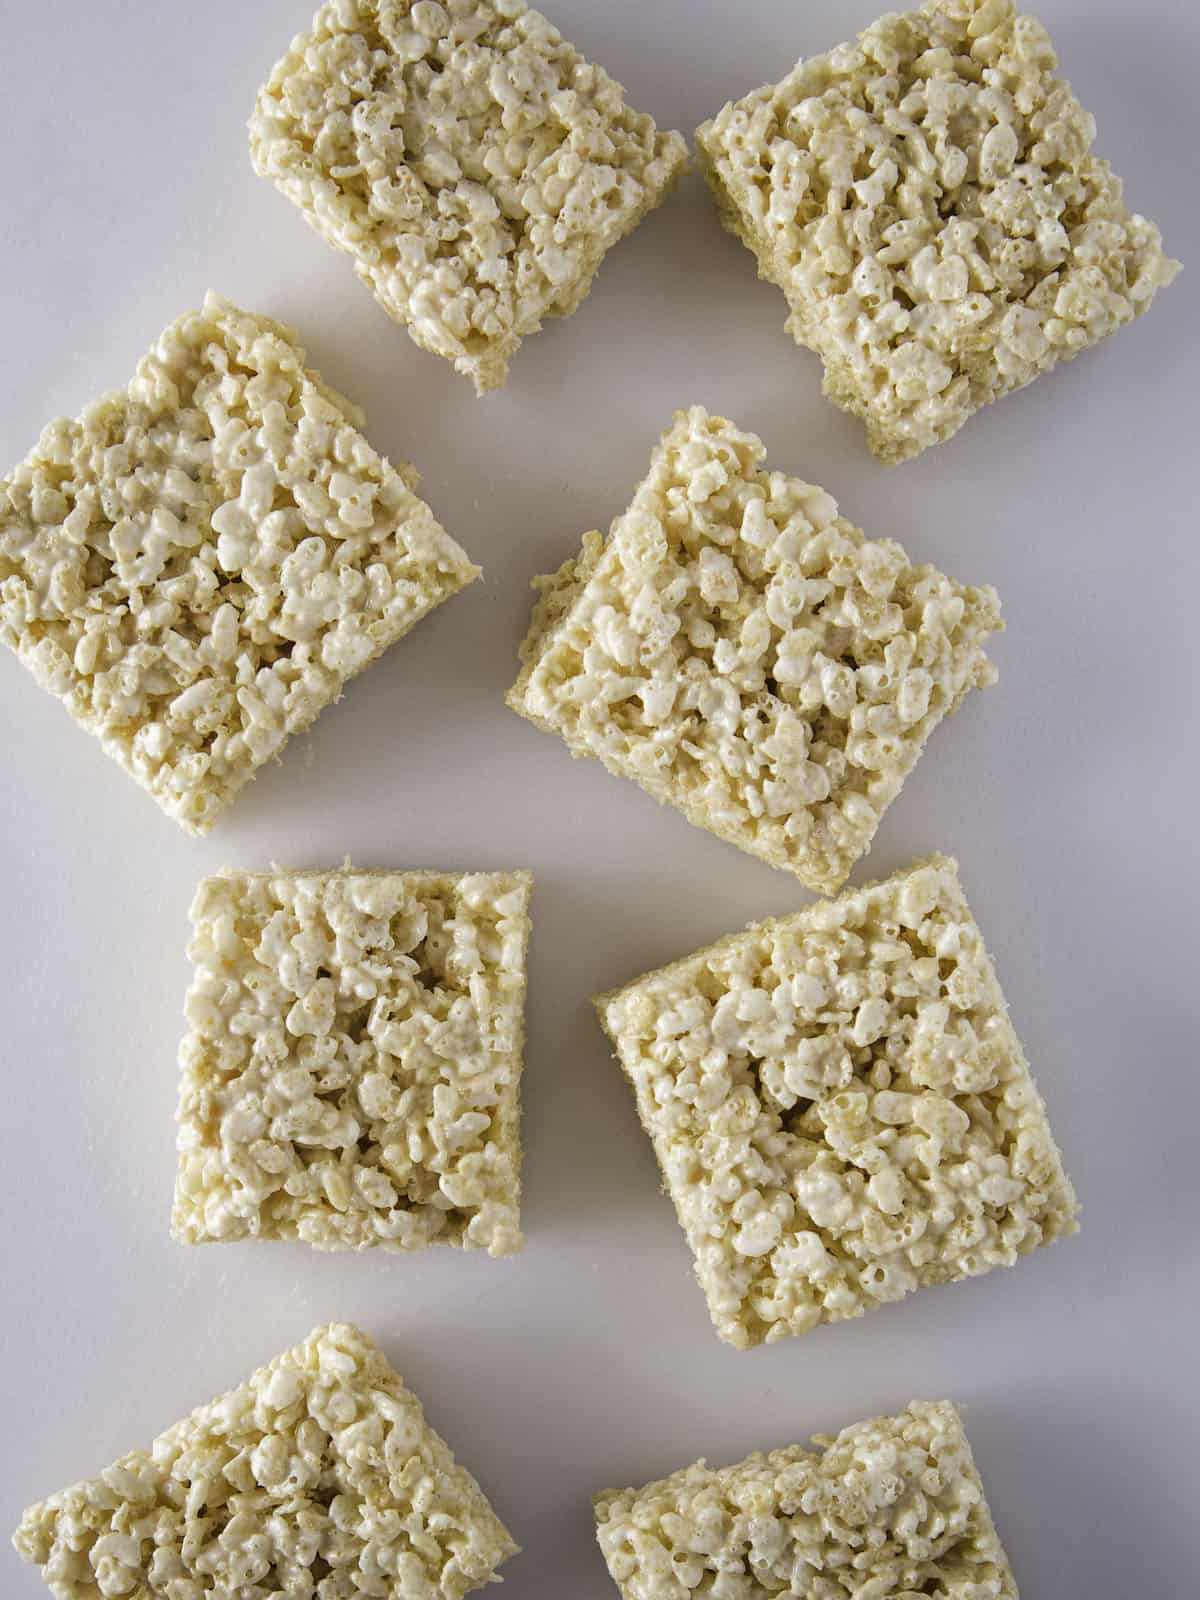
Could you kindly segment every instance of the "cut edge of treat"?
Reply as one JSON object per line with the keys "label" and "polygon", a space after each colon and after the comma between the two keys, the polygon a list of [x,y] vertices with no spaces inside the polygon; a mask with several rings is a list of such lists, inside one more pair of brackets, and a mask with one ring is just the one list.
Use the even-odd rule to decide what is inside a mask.
{"label": "cut edge of treat", "polygon": [[423,601],[404,625],[390,630],[378,639],[370,656],[350,672],[343,675],[339,694],[315,708],[289,731],[283,745],[272,757],[241,775],[238,782],[226,786],[223,798],[212,807],[201,823],[183,817],[178,807],[165,802],[139,778],[136,772],[111,750],[103,736],[96,736],[106,752],[116,757],[123,770],[138,781],[140,786],[155,799],[166,813],[179,823],[194,837],[205,837],[236,797],[270,766],[282,763],[287,744],[307,732],[321,714],[337,704],[350,684],[377,663],[385,652],[404,638],[423,620],[482,576],[482,569],[470,561],[463,552],[466,568],[448,576],[444,591]]}
{"label": "cut edge of treat", "polygon": [[[478,399],[506,385],[510,366],[526,339],[542,330],[545,320],[553,318],[565,319],[575,314],[589,296],[609,253],[636,231],[653,212],[661,208],[690,169],[690,156],[682,134],[673,130],[663,131],[656,125],[656,138],[661,147],[658,155],[664,159],[669,152],[672,158],[668,171],[658,183],[647,188],[641,204],[631,212],[621,230],[601,247],[589,252],[579,278],[568,286],[564,293],[544,307],[520,319],[512,335],[497,352],[488,351],[473,361],[467,353],[460,357],[450,357],[457,372],[471,379]],[[420,348],[446,357],[445,352],[417,340],[410,326],[393,316]]]}
{"label": "cut edge of treat", "polygon": [[534,576],[529,587],[537,593],[528,629],[517,650],[522,665],[516,679],[505,695],[505,702],[512,710],[544,731],[557,732],[552,725],[535,716],[525,705],[525,693],[534,671],[570,618],[576,602],[583,594],[607,546],[610,535],[591,530],[583,535],[578,553],[569,557],[552,573]]}
{"label": "cut edge of treat", "polygon": [[782,924],[793,925],[842,901],[898,887],[923,870],[934,869],[962,895],[958,859],[942,852],[931,852],[904,867],[857,885],[847,885],[836,896],[817,899],[796,911],[752,921],[699,949],[616,987],[592,996],[592,1003],[600,1015],[602,1025],[613,1039],[606,1020],[608,1008],[615,1002],[629,998],[648,984],[685,977],[693,967],[700,967],[751,938],[770,935]]}

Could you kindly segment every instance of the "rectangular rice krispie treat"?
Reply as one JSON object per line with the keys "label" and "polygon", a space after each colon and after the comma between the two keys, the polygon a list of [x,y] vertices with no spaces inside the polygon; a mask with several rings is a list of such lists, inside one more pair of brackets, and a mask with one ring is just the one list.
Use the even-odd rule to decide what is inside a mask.
{"label": "rectangular rice krispie treat", "polygon": [[851,43],[797,65],[784,79],[729,105],[697,131],[697,153],[728,226],[757,257],[760,275],[784,289],[790,308],[788,331],[822,358],[826,395],[865,422],[871,448],[884,462],[899,462],[954,434],[976,410],[1092,345],[1143,312],[1179,269],[1164,253],[1158,228],[1127,209],[1112,169],[1092,153],[1096,124],[1055,71],[1057,58],[1043,26],[1008,0],[930,0],[918,11],[884,16]]}
{"label": "rectangular rice krispie treat", "polygon": [[361,872],[348,868],[332,872],[223,873],[201,883],[192,907],[194,975],[186,1006],[189,1028],[180,1049],[179,1163],[171,1230],[184,1243],[243,1239],[300,1240],[321,1248],[410,1250],[441,1242],[506,1256],[520,1249],[520,1098],[531,877],[526,873]]}
{"label": "rectangular rice krispie treat", "polygon": [[517,0],[329,0],[275,68],[260,94],[249,127],[253,165],[260,175],[270,177],[328,243],[351,255],[357,274],[420,347],[446,357],[483,392],[501,385],[518,346],[549,315],[568,315],[580,305],[606,252],[659,204],[687,165],[685,141],[627,107],[621,86],[578,54],[543,15]]}
{"label": "rectangular rice krispie treat", "polygon": [[475,1481],[425,1419],[421,1405],[368,1337],[352,1325],[332,1323],[257,1371],[240,1387],[200,1408],[159,1436],[150,1447],[126,1454],[95,1479],[79,1483],[26,1510],[13,1541],[20,1556],[41,1568],[43,1579],[59,1600],[93,1600],[99,1596],[137,1596],[143,1600],[230,1597],[374,1595],[384,1600],[456,1600],[496,1578],[496,1569],[519,1549]]}
{"label": "rectangular rice krispie treat", "polygon": [[915,1600],[924,1594],[975,1600],[1017,1600],[1019,1591],[990,1513],[959,1414],[951,1402],[913,1402],[898,1416],[876,1418],[812,1440],[813,1450],[799,1445],[753,1454],[734,1466],[714,1471],[702,1460],[640,1490],[606,1491],[595,1499],[598,1541],[623,1600],[686,1600],[710,1590],[745,1600],[791,1595],[817,1600]]}
{"label": "rectangular rice krispie treat", "polygon": [[521,651],[524,664],[507,704],[545,731],[560,734],[576,756],[592,755],[711,832],[824,892],[834,892],[863,853],[934,728],[973,688],[996,681],[983,647],[1002,623],[995,589],[964,587],[928,565],[914,566],[893,540],[867,540],[823,489],[765,468],[763,443],[727,420],[695,407],[678,415],[652,458],[650,472],[606,541],[588,533],[580,557],[534,585],[544,591]]}
{"label": "rectangular rice krispie treat", "polygon": [[750,928],[596,1001],[600,1018],[630,1079],[720,1338],[742,1349],[852,1317],[921,1288],[985,1273],[1077,1229],[1077,1203],[980,933],[961,890],[955,861],[935,856],[883,881]]}
{"label": "rectangular rice krispie treat", "polygon": [[35,676],[172,817],[193,833],[204,833],[242,785],[342,692],[344,685],[426,614],[478,576],[478,571],[417,495],[414,470],[390,465],[363,437],[364,414],[310,370],[291,330],[209,294],[203,306],[167,328],[139,365],[127,390],[100,398],[76,421],[51,422],[31,455],[0,486],[0,636]]}

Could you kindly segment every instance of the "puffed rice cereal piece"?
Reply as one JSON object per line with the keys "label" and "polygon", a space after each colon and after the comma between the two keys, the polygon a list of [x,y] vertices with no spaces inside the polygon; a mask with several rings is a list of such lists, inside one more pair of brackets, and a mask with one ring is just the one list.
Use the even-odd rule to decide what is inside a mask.
{"label": "puffed rice cereal piece", "polygon": [[964,897],[954,860],[937,855],[887,879],[731,936],[594,1002],[636,1096],[719,1336],[740,1350],[850,1318],[928,1286],[979,1275],[1077,1230],[1077,1203],[980,933]]}
{"label": "puffed rice cereal piece", "polygon": [[799,1445],[753,1454],[734,1466],[713,1470],[702,1460],[640,1490],[606,1491],[595,1499],[598,1541],[623,1600],[690,1600],[699,1593],[758,1600],[789,1594],[817,1600],[915,1600],[927,1594],[964,1600],[1019,1600],[1015,1579],[993,1522],[959,1414],[951,1402],[913,1402],[898,1416],[876,1418],[812,1440],[813,1450]]}
{"label": "puffed rice cereal piece", "polygon": [[202,307],[169,326],[141,362],[126,392],[103,396],[76,421],[61,419],[46,427],[36,448],[0,487],[0,638],[122,766],[189,832],[203,834],[240,788],[341,693],[345,684],[428,613],[480,574],[418,496],[412,467],[394,467],[363,438],[364,414],[307,368],[293,331],[210,294]]}
{"label": "puffed rice cereal piece", "polygon": [[687,165],[686,145],[678,133],[659,133],[652,118],[629,109],[620,85],[580,56],[543,15],[518,0],[329,0],[275,68],[259,95],[249,126],[254,170],[273,180],[328,243],[352,256],[355,269],[386,311],[423,348],[446,358],[483,393],[502,384],[516,349],[550,315],[568,315],[579,308],[607,251],[661,203]]}
{"label": "puffed rice cereal piece", "polygon": [[520,1249],[520,1097],[531,876],[526,873],[361,872],[349,868],[331,872],[224,873],[201,882],[192,907],[194,976],[187,999],[188,1031],[180,1047],[179,1161],[171,1231],[184,1244],[242,1239],[301,1240],[319,1248],[412,1250],[438,1242],[505,1256]]}
{"label": "puffed rice cereal piece", "polygon": [[976,687],[996,681],[983,646],[1002,625],[995,589],[964,587],[928,565],[913,566],[897,542],[867,540],[823,489],[764,467],[765,450],[759,438],[698,407],[677,414],[627,512],[615,521],[606,544],[596,532],[585,536],[581,556],[534,584],[543,592],[521,652],[524,667],[506,701],[542,730],[562,735],[575,756],[593,755],[702,827],[823,892],[834,892],[863,853],[933,730]]}
{"label": "puffed rice cereal piece", "polygon": [[1164,254],[1159,229],[1124,205],[1120,180],[1092,152],[1096,124],[1055,71],[1056,56],[1043,25],[1007,0],[929,0],[919,11],[885,16],[851,43],[797,65],[784,79],[726,106],[697,132],[698,159],[716,195],[725,224],[757,257],[759,274],[782,288],[790,306],[789,332],[822,358],[826,396],[865,422],[871,448],[884,462],[897,463],[954,434],[976,410],[1081,352],[1141,314],[1180,268]]}
{"label": "puffed rice cereal piece", "polygon": [[384,1600],[456,1600],[495,1579],[496,1569],[519,1550],[479,1486],[425,1419],[421,1405],[368,1336],[349,1324],[330,1324],[257,1371],[240,1387],[200,1408],[159,1436],[149,1448],[126,1454],[95,1479],[79,1483],[27,1509],[12,1542],[20,1556],[41,1568],[43,1578],[58,1600],[129,1596],[139,1600],[264,1600],[281,1595],[337,1600],[369,1595]]}

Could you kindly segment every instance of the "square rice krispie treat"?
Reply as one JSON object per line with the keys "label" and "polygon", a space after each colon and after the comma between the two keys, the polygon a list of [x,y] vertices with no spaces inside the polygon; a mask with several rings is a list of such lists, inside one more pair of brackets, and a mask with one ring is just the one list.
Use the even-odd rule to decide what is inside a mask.
{"label": "square rice krispie treat", "polygon": [[980,933],[963,895],[954,861],[936,856],[892,877],[779,920],[765,921],[596,1001],[601,1020],[636,1091],[639,1115],[653,1142],[668,1192],[695,1256],[695,1269],[719,1337],[741,1349],[858,1315],[919,1288],[979,1275],[1076,1230],[1077,1203]]}
{"label": "square rice krispie treat", "polygon": [[351,255],[357,274],[418,345],[447,358],[483,392],[501,385],[518,346],[549,315],[568,315],[580,305],[606,252],[659,204],[687,165],[685,141],[627,106],[621,86],[580,56],[543,15],[516,0],[329,0],[275,68],[260,94],[249,127],[253,166],[271,178],[329,243]]}
{"label": "square rice krispie treat", "polygon": [[352,1325],[330,1324],[253,1374],[242,1386],[200,1408],[159,1436],[148,1449],[127,1453],[96,1478],[77,1484],[26,1510],[13,1541],[20,1556],[42,1569],[42,1577],[59,1600],[94,1600],[99,1595],[171,1598],[377,1595],[382,1600],[456,1600],[489,1582],[517,1547],[474,1479],[425,1420],[421,1405],[368,1337]]}
{"label": "square rice krispie treat", "polygon": [[919,11],[885,16],[851,43],[799,64],[779,84],[761,87],[697,130],[697,152],[728,226],[756,256],[760,275],[782,288],[790,305],[789,332],[822,358],[827,397],[865,422],[871,447],[884,462],[899,462],[954,434],[975,410],[1084,350],[1143,312],[1179,269],[1164,253],[1158,228],[1125,207],[1120,182],[1092,150],[1096,124],[1055,71],[1056,55],[1042,25],[1006,0],[929,0]]}
{"label": "square rice krispie treat", "polygon": [[824,1600],[913,1600],[926,1595],[977,1600],[1018,1600],[1016,1583],[991,1517],[959,1414],[950,1402],[913,1402],[898,1416],[876,1418],[812,1440],[813,1449],[795,1446],[755,1453],[734,1466],[714,1471],[702,1460],[640,1490],[608,1491],[595,1498],[598,1541],[623,1600],[685,1600],[710,1591],[749,1600],[788,1595]]}
{"label": "square rice krispie treat", "polygon": [[321,1248],[410,1250],[440,1242],[505,1255],[520,1249],[520,1098],[531,877],[526,873],[362,872],[348,868],[333,872],[222,873],[201,883],[192,907],[194,976],[186,1006],[189,1029],[180,1049],[179,1164],[171,1231],[186,1244],[248,1238],[301,1240]]}
{"label": "square rice krispie treat", "polygon": [[824,893],[836,890],[864,851],[932,731],[976,687],[994,683],[995,671],[983,652],[988,636],[1002,626],[995,589],[964,587],[928,565],[913,565],[899,543],[865,538],[823,489],[764,467],[764,445],[726,420],[694,407],[675,416],[628,511],[615,521],[606,544],[595,532],[585,537],[582,556],[534,584],[544,592],[521,652],[524,665],[507,703],[543,730],[560,734],[576,756],[593,755],[699,825]]}
{"label": "square rice krispie treat", "polygon": [[415,493],[416,474],[377,455],[361,432],[365,415],[308,369],[291,330],[212,295],[162,333],[124,392],[104,396],[77,419],[48,425],[34,451],[0,486],[0,639],[186,830],[201,834],[256,771],[342,693],[344,684],[479,573]]}

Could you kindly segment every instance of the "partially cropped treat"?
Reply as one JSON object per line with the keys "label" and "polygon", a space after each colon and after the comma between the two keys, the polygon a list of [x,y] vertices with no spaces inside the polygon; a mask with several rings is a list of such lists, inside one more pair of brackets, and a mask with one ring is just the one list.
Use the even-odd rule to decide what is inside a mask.
{"label": "partially cropped treat", "polygon": [[58,1600],[95,1600],[102,1596],[133,1596],[140,1600],[256,1600],[273,1594],[327,1600],[369,1595],[379,1600],[457,1600],[492,1580],[517,1547],[475,1480],[426,1421],[420,1403],[366,1335],[351,1325],[331,1324],[260,1369],[238,1388],[193,1412],[144,1448],[124,1455],[97,1477],[77,1484],[26,1510],[13,1541],[20,1556],[37,1566]]}
{"label": "partially cropped treat", "polygon": [[814,1436],[811,1450],[799,1445],[751,1455],[733,1467],[711,1470],[703,1460],[639,1490],[607,1491],[595,1499],[598,1541],[623,1600],[691,1600],[701,1593],[758,1600],[787,1595],[816,1600],[913,1600],[924,1595],[956,1600],[1018,1600],[1016,1583],[993,1522],[959,1414],[951,1402],[913,1402],[898,1416],[877,1418],[848,1427],[836,1436]]}
{"label": "partially cropped treat", "polygon": [[995,589],[965,587],[928,565],[913,565],[896,541],[866,539],[822,488],[766,468],[760,439],[695,406],[677,414],[627,512],[615,521],[607,541],[588,533],[581,556],[535,584],[544,591],[520,654],[524,665],[507,703],[543,730],[561,735],[576,756],[593,755],[702,827],[823,892],[834,892],[869,847],[880,821],[935,727],[976,687],[996,681],[984,644],[1002,626]]}
{"label": "partially cropped treat", "polygon": [[698,154],[728,226],[756,256],[760,275],[782,288],[790,306],[789,331],[823,360],[827,397],[865,422],[872,450],[885,462],[899,462],[954,434],[977,409],[1082,351],[1141,314],[1179,269],[1164,253],[1158,228],[1125,206],[1120,180],[1092,152],[1096,124],[1055,71],[1056,55],[1043,26],[1008,0],[929,0],[919,11],[885,16],[851,43],[797,65],[785,78],[727,106],[697,132]]}
{"label": "partially cropped treat", "polygon": [[633,1088],[720,1338],[743,1349],[850,1318],[928,1286],[979,1275],[1077,1230],[1077,1203],[980,933],[963,895],[954,861],[936,856],[890,878],[779,920],[764,921],[595,1002]]}
{"label": "partially cropped treat", "polygon": [[189,1029],[180,1048],[179,1163],[171,1231],[185,1243],[246,1239],[300,1240],[321,1248],[414,1250],[438,1242],[507,1256],[520,1248],[520,1098],[531,877],[526,873],[361,872],[348,868],[334,872],[223,873],[201,883],[192,908],[194,978],[186,1001]]}
{"label": "partially cropped treat", "polygon": [[274,181],[326,241],[352,256],[355,269],[386,311],[422,348],[446,357],[483,392],[501,385],[520,342],[550,315],[568,315],[581,304],[607,251],[661,202],[687,164],[684,140],[627,107],[621,86],[580,56],[543,15],[518,0],[329,0],[275,68],[259,94],[249,128],[254,170]]}
{"label": "partially cropped treat", "polygon": [[364,414],[310,371],[291,330],[210,294],[203,307],[170,325],[141,362],[127,391],[104,396],[76,420],[50,423],[33,452],[0,486],[0,638],[166,811],[192,833],[204,833],[240,788],[342,692],[346,682],[479,573],[416,494],[413,469],[393,466],[363,438]]}

